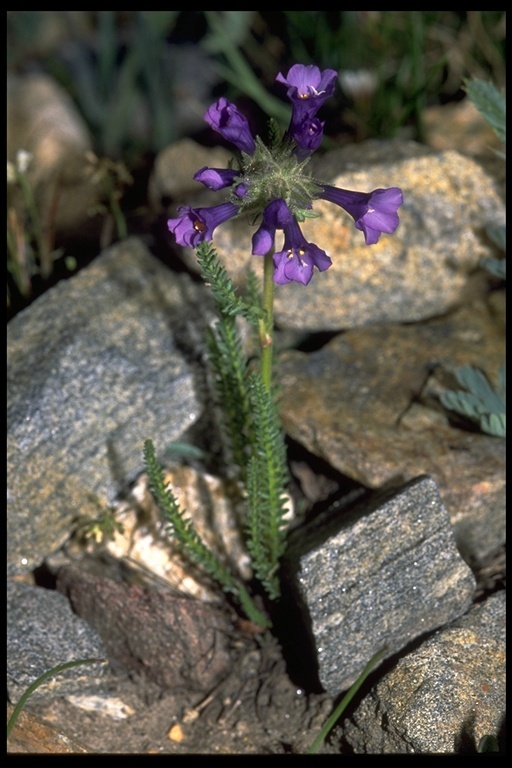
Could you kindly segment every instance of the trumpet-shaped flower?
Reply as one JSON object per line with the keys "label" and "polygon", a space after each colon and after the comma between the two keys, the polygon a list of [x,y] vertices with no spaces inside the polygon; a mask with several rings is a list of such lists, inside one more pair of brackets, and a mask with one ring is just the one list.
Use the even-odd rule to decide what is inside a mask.
{"label": "trumpet-shaped flower", "polygon": [[331,267],[332,261],[322,249],[318,248],[316,244],[307,242],[296,219],[292,218],[291,222],[284,230],[284,245],[283,250],[274,254],[273,259],[275,267],[274,280],[277,284],[284,284],[294,281],[307,285],[312,279],[314,266],[321,272]]}
{"label": "trumpet-shaped flower", "polygon": [[252,253],[255,255],[264,255],[270,251],[274,246],[274,238],[278,229],[283,230],[290,226],[294,218],[287,205],[284,200],[278,199],[273,201],[265,208],[262,218],[262,223],[253,236],[252,242],[253,246]]}
{"label": "trumpet-shaped flower", "polygon": [[175,236],[178,244],[194,248],[201,242],[211,240],[216,227],[234,216],[238,213],[238,208],[235,203],[227,202],[216,206],[194,209],[188,206],[182,206],[177,210],[182,211],[179,217],[168,219],[168,228]]}
{"label": "trumpet-shaped flower", "polygon": [[399,224],[398,209],[403,203],[403,193],[397,186],[385,189],[377,189],[369,193],[354,192],[323,184],[319,197],[338,205],[348,212],[354,218],[356,228],[364,232],[366,245],[377,243],[382,233],[393,233]]}
{"label": "trumpet-shaped flower", "polygon": [[323,131],[324,123],[317,118],[311,118],[307,117],[301,122],[296,124],[292,122],[289,131],[291,137],[297,146],[296,153],[297,158],[301,160],[307,157],[320,146],[323,138]]}
{"label": "trumpet-shaped flower", "polygon": [[334,93],[335,83],[338,74],[335,70],[327,69],[322,72],[314,65],[307,66],[295,63],[290,69],[286,77],[279,73],[275,80],[288,86],[287,96],[291,100],[294,107],[298,104],[315,111]]}
{"label": "trumpet-shaped flower", "polygon": [[322,71],[314,65],[307,66],[296,64],[289,71],[285,78],[280,72],[275,80],[288,86],[287,96],[292,101],[292,114],[288,134],[296,144],[298,149],[297,153],[300,160],[318,148],[322,140],[323,134],[323,124],[316,117],[316,113],[323,104],[333,93],[338,72],[329,69]]}
{"label": "trumpet-shaped flower", "polygon": [[275,235],[278,229],[284,231],[284,243],[283,250],[275,253],[273,259],[276,269],[274,275],[274,281],[279,284],[284,284],[294,281],[307,285],[312,278],[314,266],[321,271],[331,266],[332,262],[325,252],[312,243],[307,242],[296,219],[283,200],[275,200],[268,205],[263,214],[263,222],[253,237],[253,254],[262,255],[267,253],[273,248]]}

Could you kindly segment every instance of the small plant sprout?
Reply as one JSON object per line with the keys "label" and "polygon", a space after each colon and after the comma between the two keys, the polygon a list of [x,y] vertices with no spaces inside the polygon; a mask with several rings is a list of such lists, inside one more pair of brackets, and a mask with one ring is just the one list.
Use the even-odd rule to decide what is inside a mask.
{"label": "small plant sprout", "polygon": [[52,668],[41,675],[25,690],[12,712],[7,724],[7,736],[8,738],[29,698],[34,692],[50,678],[54,676],[62,673],[69,669],[82,665],[91,664],[104,663],[108,660],[101,658],[85,658],[62,663]]}

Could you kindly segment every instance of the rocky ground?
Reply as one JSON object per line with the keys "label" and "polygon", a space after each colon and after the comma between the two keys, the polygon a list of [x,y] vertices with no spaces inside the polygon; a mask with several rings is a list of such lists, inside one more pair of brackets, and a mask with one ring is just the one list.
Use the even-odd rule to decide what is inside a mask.
{"label": "rocky ground", "polygon": [[[399,184],[406,200],[399,230],[369,253],[345,223],[325,210],[309,234],[339,261],[308,294],[293,289],[276,297],[284,423],[288,437],[296,515],[289,535],[311,534],[316,515],[343,520],[342,539],[322,541],[317,550],[328,564],[322,582],[339,584],[338,607],[318,611],[325,591],[303,581],[300,599],[315,595],[306,611],[317,646],[329,644],[330,660],[318,664],[305,650],[307,632],[285,600],[275,610],[273,634],[249,623],[188,571],[170,546],[149,496],[141,465],[141,441],[150,436],[161,446],[188,440],[216,452],[210,412],[204,413],[204,349],[201,333],[211,311],[190,252],[156,244],[155,232],[179,202],[196,200],[187,180],[203,164],[214,165],[212,151],[185,141],[162,152],[149,175],[147,215],[134,224],[134,236],[100,253],[88,267],[57,285],[9,322],[8,530],[9,607],[8,712],[35,675],[69,658],[92,656],[110,659],[48,685],[32,698],[7,743],[10,753],[239,754],[304,754],[334,707],[380,642],[393,642],[385,660],[369,679],[321,751],[334,754],[412,752],[474,753],[483,734],[504,738],[505,471],[503,441],[451,421],[439,406],[439,394],[452,384],[454,366],[476,363],[494,383],[504,354],[505,304],[503,285],[479,267],[482,257],[496,255],[483,230],[504,220],[503,170],[490,148],[495,139],[468,105],[452,112],[428,113],[428,145],[406,141],[374,142],[326,154],[317,165],[337,185],[354,189]],[[231,521],[225,480],[199,461],[168,461],[168,470],[185,503],[207,530],[212,508],[220,525],[216,533],[242,571],[245,562]],[[79,228],[80,214],[94,199],[94,190],[70,164],[63,230]],[[219,234],[218,246],[237,281],[241,280],[250,254],[250,234],[234,227]],[[112,510],[125,529],[108,544],[84,537],[83,520],[97,520],[98,511]],[[348,657],[328,639],[333,615],[338,637],[360,637]],[[77,130],[74,161],[87,149],[87,139]],[[310,564],[301,543],[299,559],[304,572]],[[57,98],[46,82],[39,97]]]}

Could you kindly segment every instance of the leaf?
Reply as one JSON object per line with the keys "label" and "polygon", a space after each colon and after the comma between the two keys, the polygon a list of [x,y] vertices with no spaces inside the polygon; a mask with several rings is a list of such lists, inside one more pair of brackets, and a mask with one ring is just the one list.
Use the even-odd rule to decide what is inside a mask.
{"label": "leaf", "polygon": [[491,273],[498,278],[502,280],[506,280],[506,261],[503,259],[490,258],[486,258],[481,260],[481,265]]}
{"label": "leaf", "polygon": [[7,725],[7,735],[8,737],[28,699],[45,681],[51,677],[74,667],[81,665],[97,663],[105,663],[107,659],[97,658],[88,658],[70,661],[60,664],[47,671],[40,676],[24,691],[11,715]]}
{"label": "leaf", "polygon": [[504,411],[505,405],[502,397],[496,392],[492,388],[488,380],[482,372],[476,368],[467,365],[462,367],[455,372],[456,377],[460,384],[473,394],[477,400],[477,406],[480,405],[486,413]]}
{"label": "leaf", "polygon": [[[504,253],[506,252],[506,228],[504,224],[486,227],[486,234],[495,246]],[[481,260],[481,265],[497,277],[503,280],[506,280],[506,263],[504,259],[496,258],[485,258]]]}
{"label": "leaf", "polygon": [[485,734],[480,740],[477,749],[477,753],[499,753],[499,745],[497,740],[495,736],[489,734]]}
{"label": "leaf", "polygon": [[496,414],[483,415],[480,420],[481,430],[490,435],[498,437],[506,437],[506,414]]}
{"label": "leaf", "polygon": [[469,81],[465,81],[464,88],[469,97],[480,113],[488,122],[502,142],[506,144],[506,107],[504,95],[500,93],[493,84],[475,78]]}
{"label": "leaf", "polygon": [[506,252],[506,225],[496,225],[494,226],[488,226],[486,229],[486,233],[491,240],[501,251]]}
{"label": "leaf", "polygon": [[505,388],[505,368],[501,365],[499,373],[499,389],[495,391],[483,373],[475,367],[465,365],[454,372],[457,380],[465,390],[453,391],[448,391],[441,394],[440,399],[445,408],[456,412],[477,424],[483,433],[498,437],[506,437],[506,406],[504,398]]}
{"label": "leaf", "polygon": [[165,449],[165,454],[171,456],[176,456],[193,459],[203,460],[206,458],[206,454],[202,449],[192,444],[188,443],[172,442]]}
{"label": "leaf", "polygon": [[389,648],[385,647],[373,655],[361,673],[327,720],[306,754],[316,754],[318,750],[331,730],[339,719],[361,686],[377,663],[383,658]]}

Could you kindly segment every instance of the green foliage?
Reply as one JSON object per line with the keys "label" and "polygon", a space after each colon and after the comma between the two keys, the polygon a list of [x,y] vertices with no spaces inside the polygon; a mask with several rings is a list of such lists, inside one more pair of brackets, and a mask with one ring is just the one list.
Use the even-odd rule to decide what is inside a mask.
{"label": "green foliage", "polygon": [[493,436],[506,437],[505,373],[505,367],[501,366],[499,374],[499,387],[497,391],[493,389],[484,374],[476,368],[466,365],[456,370],[455,375],[459,384],[464,388],[462,390],[445,392],[440,397],[441,401],[445,408],[455,412],[479,426],[482,432]]}
{"label": "green foliage", "polygon": [[[245,299],[239,296],[211,244],[203,243],[198,247],[197,252],[202,277],[211,288],[217,312],[216,323],[208,332],[209,360],[214,374],[215,398],[222,413],[223,431],[231,470],[244,488],[247,505],[247,516],[243,528],[247,550],[251,556],[254,575],[272,601],[280,595],[278,568],[285,546],[284,518],[286,511],[286,491],[288,472],[284,434],[279,418],[274,391],[266,385],[262,372],[251,372],[237,324],[243,318],[259,331],[265,314],[255,276],[251,273],[248,280],[248,290]],[[192,523],[179,508],[171,489],[165,486],[163,471],[156,460],[153,444],[148,439],[144,447],[144,458],[153,494],[168,522],[170,531],[188,557],[203,569],[227,591],[236,595],[250,619],[263,626],[269,624],[255,606],[246,589],[206,546],[195,531]]]}
{"label": "green foliage", "polygon": [[250,274],[248,282],[248,300],[241,300],[236,294],[212,246],[203,243],[197,250],[203,276],[211,285],[218,312],[218,322],[210,337],[211,363],[216,374],[217,400],[222,406],[227,436],[240,479],[246,484],[249,512],[246,528],[248,549],[256,576],[272,600],[279,596],[278,563],[284,549],[283,521],[285,488],[288,477],[284,437],[276,407],[274,393],[269,393],[259,373],[250,374],[233,315],[238,314],[254,323],[262,318],[261,301],[254,274]]}
{"label": "green foliage", "polygon": [[216,253],[211,243],[204,242],[199,244],[196,251],[202,278],[211,289],[218,313],[222,315],[233,316],[239,315],[252,323],[257,323],[264,313],[258,305],[246,302],[237,295],[232,282],[223,266],[219,261]]}
{"label": "green foliage", "polygon": [[120,521],[116,519],[116,509],[108,508],[100,511],[98,515],[94,518],[87,516],[79,516],[77,521],[76,534],[80,539],[87,540],[93,539],[96,544],[100,544],[114,539],[117,533],[122,534],[124,531],[124,526]]}
{"label": "green foliage", "polygon": [[248,364],[237,327],[237,316],[243,317],[255,326],[262,315],[254,279],[248,302],[236,295],[232,281],[227,275],[225,268],[219,262],[215,251],[210,243],[201,243],[197,249],[197,254],[202,277],[211,288],[217,311],[217,322],[209,332],[207,338],[211,365],[215,376],[216,402],[221,407],[225,442],[229,457],[239,479],[245,483],[253,431],[248,380]]}
{"label": "green foliage", "polygon": [[[469,98],[474,104],[482,116],[493,129],[500,140],[505,144],[506,140],[506,105],[505,96],[492,84],[475,78],[465,82],[464,86]],[[506,280],[506,263],[504,259],[488,258],[482,260],[482,266],[500,279]],[[501,251],[506,252],[506,226],[489,226],[486,231],[490,239]]]}
{"label": "green foliage", "polygon": [[254,424],[254,442],[248,468],[247,486],[249,506],[249,512],[247,524],[247,547],[252,558],[253,568],[258,579],[262,583],[271,599],[278,599],[280,592],[278,573],[279,560],[284,552],[285,544],[284,516],[286,512],[286,484],[288,478],[284,438],[274,397],[268,392],[259,373],[253,373],[250,379],[251,412]]}
{"label": "green foliage", "polygon": [[251,27],[254,22],[254,12],[240,11],[204,11],[205,16],[208,27],[208,33],[202,41],[203,48],[214,56],[213,65],[220,77],[256,102],[266,114],[273,117],[285,126],[289,120],[289,110],[280,100],[269,93],[255,73],[253,68],[248,62],[242,51],[245,42],[250,36]]}
{"label": "green foliage", "polygon": [[385,654],[387,649],[383,648],[373,655],[368,663],[328,719],[315,739],[307,753],[308,754],[316,754],[318,750],[357,692],[375,666]]}
{"label": "green foliage", "polygon": [[499,747],[498,742],[495,736],[491,735],[484,735],[480,740],[477,749],[477,753],[499,753]]}
{"label": "green foliage", "polygon": [[[28,172],[32,156],[24,150],[19,150],[14,163],[8,162],[7,229],[7,268],[16,289],[23,298],[32,297],[34,279],[39,276],[43,282],[51,277],[56,261],[62,257],[64,250],[53,246],[59,195],[63,192],[61,186],[56,184],[50,205],[42,216],[40,201],[36,202],[38,188],[34,187]],[[121,240],[127,236],[127,225],[119,203],[125,187],[133,183],[133,179],[122,162],[115,163],[107,158],[99,159],[92,153],[87,153],[85,173],[93,184],[101,187],[101,201],[89,211],[90,215],[98,214],[111,216],[116,226],[118,235]],[[65,260],[66,268],[72,271],[77,267],[73,257],[68,256]],[[10,292],[8,283],[8,305],[10,302]]]}
{"label": "green foliage", "polygon": [[185,513],[179,506],[170,486],[166,484],[163,469],[156,459],[154,447],[151,440],[146,440],[144,444],[144,459],[151,490],[168,523],[169,530],[173,536],[181,545],[185,554],[195,563],[200,565],[206,572],[228,592],[236,591],[236,585],[232,575],[205,544],[197,533],[190,519],[186,518]]}
{"label": "green foliage", "polygon": [[186,517],[185,511],[181,510],[170,486],[166,484],[163,469],[156,459],[154,447],[151,440],[146,440],[144,444],[144,460],[151,490],[158,504],[168,523],[168,527],[171,534],[181,546],[183,552],[190,560],[201,568],[225,591],[232,594],[238,599],[247,615],[255,623],[263,627],[270,627],[267,617],[257,607],[244,586],[220,560],[216,555],[203,541],[195,529],[191,520]]}
{"label": "green foliage", "polygon": [[[496,277],[502,280],[506,280],[506,261],[502,258],[497,258],[489,257],[481,260],[481,265]],[[506,229],[505,225],[490,226],[485,230],[490,239],[501,251],[505,252],[506,242]]]}
{"label": "green foliage", "polygon": [[491,83],[474,78],[470,80],[466,80],[464,84],[464,88],[470,99],[481,114],[493,129],[500,140],[505,144],[506,142],[506,105],[505,96],[499,92],[497,88]]}
{"label": "green foliage", "polygon": [[[505,369],[502,365],[499,372],[499,386],[495,392],[484,374],[474,367],[467,365],[455,370],[455,375],[463,390],[445,392],[441,396],[441,402],[448,409],[455,412],[479,426],[482,432],[493,436],[506,437]],[[506,112],[505,97],[490,83],[475,78],[465,81],[464,87],[470,99],[484,118],[491,126],[502,142],[506,141]],[[488,258],[482,260],[482,265],[498,278],[506,280],[506,263],[504,259]],[[494,226],[486,228],[488,236],[500,250],[505,251],[506,233],[506,226]]]}
{"label": "green foliage", "polygon": [[187,459],[205,460],[205,452],[201,449],[194,445],[189,443],[173,442],[168,445],[165,449],[165,454],[169,456],[180,457]]}
{"label": "green foliage", "polygon": [[216,402],[221,408],[225,441],[229,458],[232,462],[239,479],[245,482],[247,463],[249,458],[252,433],[252,423],[247,379],[248,375],[247,362],[243,354],[242,345],[236,327],[235,318],[221,316],[215,328],[209,331],[207,338],[211,364],[214,371],[216,390]]}
{"label": "green foliage", "polygon": [[[25,299],[31,295],[33,279],[38,275],[44,280],[48,279],[52,273],[54,261],[62,256],[62,250],[54,248],[53,236],[54,222],[50,216],[56,212],[54,206],[50,207],[49,219],[42,220],[28,172],[33,155],[23,150],[19,150],[14,163],[7,162],[7,269],[17,290]],[[10,302],[10,292],[8,283],[8,305]]]}
{"label": "green foliage", "polygon": [[[269,93],[267,86],[278,70],[298,61],[336,69],[359,82],[355,90],[347,88],[344,104],[345,122],[361,136],[392,136],[400,126],[420,120],[420,107],[452,98],[468,73],[503,84],[505,76],[505,11],[165,11],[89,11],[83,12],[7,11],[7,55],[9,69],[20,72],[39,52],[38,67],[54,76],[71,94],[95,135],[95,151],[114,158],[133,149],[137,115],[144,114],[149,133],[142,151],[157,151],[183,133],[176,119],[176,95],[190,84],[179,81],[179,66],[169,66],[169,50],[178,43],[192,43],[197,47],[198,85],[202,67],[217,74],[220,87],[232,101],[242,95],[255,101],[261,109],[286,128],[290,112],[280,97],[283,92]],[[67,42],[53,51],[46,41],[64,28]]]}
{"label": "green foliage", "polygon": [[[95,134],[99,151],[110,158],[119,156],[122,149],[127,150],[132,142],[133,117],[142,102],[146,104],[150,130],[149,149],[157,151],[177,137],[173,117],[173,110],[175,106],[170,79],[165,72],[167,37],[176,21],[179,11],[132,11],[127,30],[120,24],[117,11],[102,11],[97,13],[97,55],[80,55],[73,58],[71,70],[67,70],[57,61],[53,62],[54,74],[65,82]],[[124,36],[128,36],[129,44],[125,42]]]}
{"label": "green foliage", "polygon": [[422,114],[425,107],[440,104],[440,99],[450,100],[459,89],[461,80],[470,73],[491,77],[501,83],[505,77],[505,12],[405,11],[285,11],[287,40],[290,50],[289,61],[314,62],[317,66],[335,68],[340,74],[340,82],[345,95],[343,114],[345,125],[353,130],[357,138],[394,136],[402,126],[412,126],[414,139],[423,139]]}

